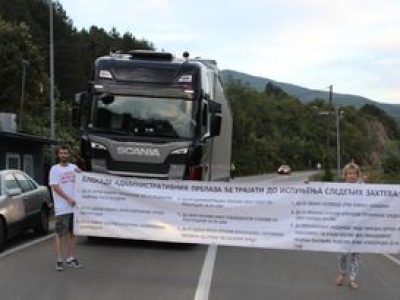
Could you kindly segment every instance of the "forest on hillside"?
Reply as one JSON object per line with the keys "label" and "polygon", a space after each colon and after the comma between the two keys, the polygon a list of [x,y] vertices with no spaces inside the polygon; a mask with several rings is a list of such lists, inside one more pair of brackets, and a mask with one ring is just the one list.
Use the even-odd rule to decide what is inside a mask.
{"label": "forest on hillside", "polygon": [[[340,133],[341,155],[342,165],[352,159],[365,166],[372,166],[392,172],[400,169],[399,157],[400,147],[398,141],[400,134],[399,126],[394,119],[378,108],[372,105],[366,105],[360,109],[352,107],[341,107],[337,125],[334,110],[319,98],[308,104],[302,104],[299,100],[288,95],[279,88],[270,83],[266,85],[263,92],[256,91],[240,81],[229,80],[225,87],[233,111],[234,123],[233,146],[233,159],[239,176],[276,171],[280,164],[289,164],[295,170],[313,169],[318,162],[334,169],[336,165],[336,149],[338,133]],[[0,95],[1,111],[16,113],[21,120],[22,131],[46,137],[50,137],[49,70],[50,53],[49,36],[49,0],[0,0],[0,87],[2,91]],[[88,30],[77,30],[60,3],[56,1],[53,4],[55,90],[56,108],[56,136],[58,140],[69,143],[76,148],[78,133],[71,125],[71,105],[74,94],[86,89],[91,74],[93,59],[109,53],[111,48],[126,51],[136,49],[147,49],[156,50],[156,43],[142,39],[136,39],[134,33],[129,32],[121,33],[115,28],[108,32],[94,24]],[[21,104],[21,79],[25,68],[26,73],[25,82],[25,100]]]}

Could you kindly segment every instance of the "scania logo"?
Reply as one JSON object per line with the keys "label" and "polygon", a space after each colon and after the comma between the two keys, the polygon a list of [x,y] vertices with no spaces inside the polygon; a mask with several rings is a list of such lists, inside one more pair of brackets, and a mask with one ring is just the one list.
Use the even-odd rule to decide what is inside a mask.
{"label": "scania logo", "polygon": [[159,157],[160,155],[160,153],[158,149],[154,148],[150,148],[132,147],[127,147],[119,146],[121,147],[117,147],[117,153],[123,155],[128,155],[147,156],[155,156]]}

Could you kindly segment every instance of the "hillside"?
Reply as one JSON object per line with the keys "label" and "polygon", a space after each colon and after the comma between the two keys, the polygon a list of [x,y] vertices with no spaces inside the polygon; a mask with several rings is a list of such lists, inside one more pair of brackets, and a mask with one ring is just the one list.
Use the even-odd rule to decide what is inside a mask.
{"label": "hillside", "polygon": [[[265,85],[270,81],[275,85],[281,88],[288,94],[299,99],[301,102],[306,103],[310,102],[318,98],[327,101],[329,100],[329,92],[325,91],[315,90],[287,83],[278,82],[271,79],[255,76],[231,70],[222,70],[222,78],[225,82],[231,79],[234,80],[239,80],[244,84],[248,85],[260,92],[264,91]],[[389,104],[377,102],[367,98],[355,95],[345,94],[333,93],[333,105],[346,106],[352,106],[359,108],[366,104],[374,105],[386,112],[389,115],[393,117],[397,120],[400,120],[400,105],[396,104]]]}

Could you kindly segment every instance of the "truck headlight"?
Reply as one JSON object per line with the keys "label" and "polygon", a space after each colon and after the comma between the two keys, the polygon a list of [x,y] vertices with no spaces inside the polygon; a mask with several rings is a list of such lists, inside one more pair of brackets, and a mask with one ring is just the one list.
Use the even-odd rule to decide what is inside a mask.
{"label": "truck headlight", "polygon": [[176,149],[170,153],[173,154],[181,154],[179,155],[185,154],[183,155],[188,154],[189,150],[189,148],[185,147],[187,148],[182,148]]}
{"label": "truck headlight", "polygon": [[95,150],[102,150],[107,151],[107,147],[105,145],[95,142],[91,142],[91,148]]}

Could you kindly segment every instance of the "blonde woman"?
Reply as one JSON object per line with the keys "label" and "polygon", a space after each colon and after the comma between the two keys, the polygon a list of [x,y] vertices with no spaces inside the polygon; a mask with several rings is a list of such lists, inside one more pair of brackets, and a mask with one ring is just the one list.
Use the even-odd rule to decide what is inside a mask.
{"label": "blonde woman", "polygon": [[[360,287],[359,286],[356,280],[356,278],[359,272],[360,258],[359,253],[344,253],[339,256],[339,273],[336,279],[336,283],[338,286],[342,286],[345,280],[347,270],[349,270],[349,288],[356,290]],[[358,183],[363,182],[362,180],[361,171],[359,166],[353,162],[346,165],[343,169],[343,176],[346,182],[351,183]]]}

